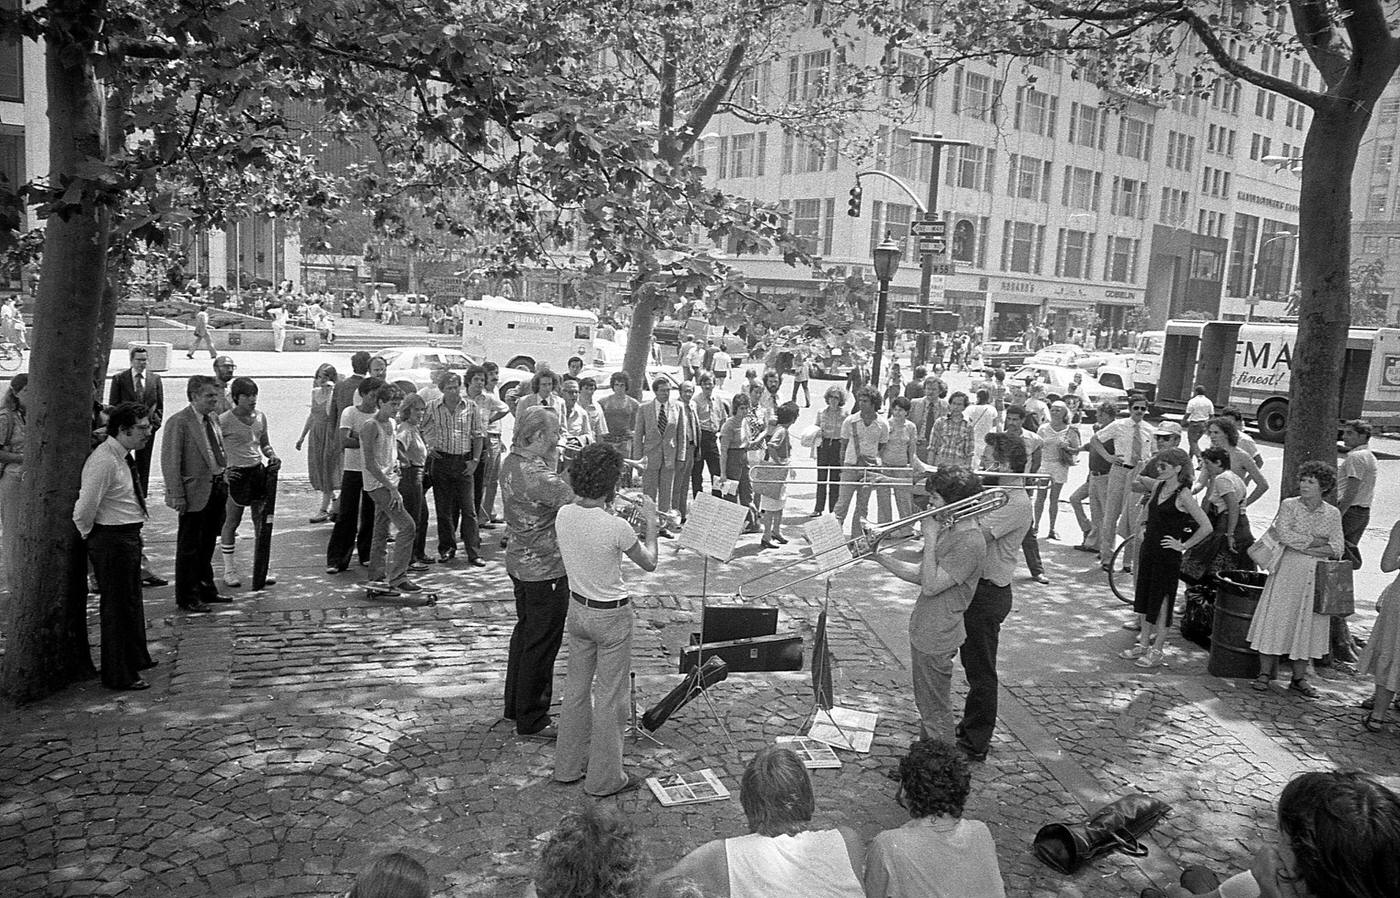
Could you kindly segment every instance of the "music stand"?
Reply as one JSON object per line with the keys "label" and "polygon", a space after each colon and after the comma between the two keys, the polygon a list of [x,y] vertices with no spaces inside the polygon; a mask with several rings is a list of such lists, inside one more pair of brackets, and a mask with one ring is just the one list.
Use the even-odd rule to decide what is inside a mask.
{"label": "music stand", "polygon": [[636,676],[635,671],[629,671],[630,681],[630,710],[629,721],[624,731],[624,736],[636,740],[640,738],[645,738],[657,746],[664,747],[666,746],[651,733],[639,725],[639,709],[637,697]]}
{"label": "music stand", "polygon": [[828,712],[827,721],[834,726],[848,747],[853,746],[854,742],[830,713],[834,706],[834,691],[831,672],[831,658],[827,630],[831,583],[831,575],[825,578],[825,590],[822,609],[819,613],[813,649],[812,670],[813,701],[808,716],[809,723],[806,728],[809,733],[821,711]]}

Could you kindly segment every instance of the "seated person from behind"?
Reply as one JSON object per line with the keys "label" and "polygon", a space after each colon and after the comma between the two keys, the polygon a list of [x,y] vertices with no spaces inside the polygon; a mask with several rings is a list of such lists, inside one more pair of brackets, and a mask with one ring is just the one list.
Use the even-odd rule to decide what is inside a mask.
{"label": "seated person from behind", "polygon": [[533,881],[526,889],[523,898],[640,898],[645,893],[646,881],[643,870],[647,865],[646,853],[633,825],[617,808],[587,802],[564,814],[541,851]]}
{"label": "seated person from behind", "polygon": [[865,898],[859,877],[863,846],[855,832],[845,827],[825,830],[808,830],[815,807],[810,778],[801,760],[790,750],[771,746],[760,750],[749,763],[741,783],[740,799],[751,833],[733,838],[712,840],[693,851],[660,876],[652,887],[658,891],[667,880],[688,878],[708,896],[736,898]]}
{"label": "seated person from behind", "polygon": [[961,751],[946,741],[926,738],[914,742],[899,764],[900,803],[908,808],[912,819],[900,828],[885,831],[876,836],[867,852],[864,882],[867,898],[1004,898],[1005,891],[991,834],[986,823],[961,817],[970,789],[971,773]]}

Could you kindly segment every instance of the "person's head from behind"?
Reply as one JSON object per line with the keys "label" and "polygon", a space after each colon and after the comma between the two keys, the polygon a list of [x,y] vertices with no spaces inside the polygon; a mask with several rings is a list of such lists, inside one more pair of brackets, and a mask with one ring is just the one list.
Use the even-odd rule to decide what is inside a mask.
{"label": "person's head from behind", "polygon": [[372,412],[377,409],[377,394],[380,388],[385,385],[385,381],[374,377],[365,377],[357,386],[357,403],[361,410]]}
{"label": "person's head from behind", "polygon": [[980,492],[982,487],[979,476],[969,468],[961,465],[942,465],[927,478],[926,489],[934,506],[948,505],[968,498]]}
{"label": "person's head from behind", "polygon": [[742,778],[740,800],[751,832],[767,836],[794,834],[805,829],[814,812],[815,802],[808,773],[801,760],[791,750],[771,746],[760,750],[750,761]]}
{"label": "person's head from behind", "polygon": [[376,857],[357,877],[346,898],[430,898],[429,878],[426,869],[416,860],[404,853],[396,852]]}
{"label": "person's head from behind", "polygon": [[578,454],[570,466],[570,482],[576,495],[588,500],[608,500],[612,498],[624,467],[623,457],[617,449],[607,443],[595,443],[585,446]]}
{"label": "person's head from behind", "polygon": [[555,409],[545,406],[533,406],[526,409],[517,419],[513,432],[513,447],[519,451],[528,451],[538,455],[544,455],[558,444],[562,424]]}
{"label": "person's head from behind", "polygon": [[905,805],[913,818],[937,816],[960,818],[970,790],[971,774],[968,764],[960,750],[944,740],[925,738],[912,743],[907,754],[900,760],[898,769],[900,785]]}
{"label": "person's head from behind", "polygon": [[1251,869],[1265,898],[1381,898],[1395,895],[1400,878],[1400,797],[1367,774],[1353,771],[1307,772],[1287,783],[1278,802],[1279,843],[1259,850]]}
{"label": "person's head from behind", "polygon": [[1024,443],[1018,433],[1009,432],[1009,427],[1007,432],[993,432],[986,435],[985,442],[990,448],[994,470],[1015,473],[1023,473],[1029,460]]}
{"label": "person's head from behind", "polygon": [[541,853],[533,879],[539,898],[631,898],[645,894],[647,882],[645,873],[646,855],[633,825],[618,809],[595,804],[588,804],[564,814]]}
{"label": "person's head from behind", "polygon": [[1096,421],[1101,426],[1111,423],[1118,418],[1118,408],[1116,404],[1110,401],[1103,401],[1096,408]]}

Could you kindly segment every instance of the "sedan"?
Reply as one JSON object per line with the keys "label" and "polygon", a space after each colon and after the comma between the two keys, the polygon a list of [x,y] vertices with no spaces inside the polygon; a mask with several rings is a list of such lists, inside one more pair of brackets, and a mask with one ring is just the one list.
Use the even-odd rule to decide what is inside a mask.
{"label": "sedan", "polygon": [[1056,397],[1064,396],[1076,375],[1080,375],[1080,391],[1084,405],[1092,406],[1104,401],[1111,401],[1121,404],[1127,395],[1124,390],[1101,384],[1091,373],[1077,368],[1036,364],[1021,367],[1009,373],[1007,379],[1043,384],[1049,393]]}
{"label": "sedan", "polygon": [[463,374],[476,363],[460,350],[428,346],[388,347],[373,355],[386,361],[388,380],[395,383],[412,384],[415,391],[432,384],[434,377],[447,369]]}
{"label": "sedan", "polygon": [[1007,367],[1024,364],[1030,354],[1024,345],[1018,342],[1010,341],[987,341],[980,344],[980,355],[983,367]]}

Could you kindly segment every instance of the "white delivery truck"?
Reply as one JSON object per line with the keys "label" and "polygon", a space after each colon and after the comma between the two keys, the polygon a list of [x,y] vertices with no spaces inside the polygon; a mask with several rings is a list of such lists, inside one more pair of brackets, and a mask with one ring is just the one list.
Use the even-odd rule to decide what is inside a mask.
{"label": "white delivery truck", "polygon": [[559,373],[566,371],[568,358],[576,356],[589,365],[595,356],[594,340],[597,327],[597,316],[591,311],[558,307],[551,304],[511,300],[503,297],[485,296],[481,299],[461,303],[463,321],[462,350],[476,362],[490,359],[505,367],[533,371],[539,366],[546,366]]}
{"label": "white delivery truck", "polygon": [[[1275,442],[1283,438],[1287,424],[1292,357],[1297,336],[1297,324],[1283,323],[1218,321],[1167,322],[1154,405],[1164,412],[1181,412],[1199,383],[1218,408],[1231,404],[1257,423],[1261,437]],[[1341,420],[1365,418],[1380,430],[1400,428],[1400,328],[1351,328],[1342,367],[1336,374]]]}

